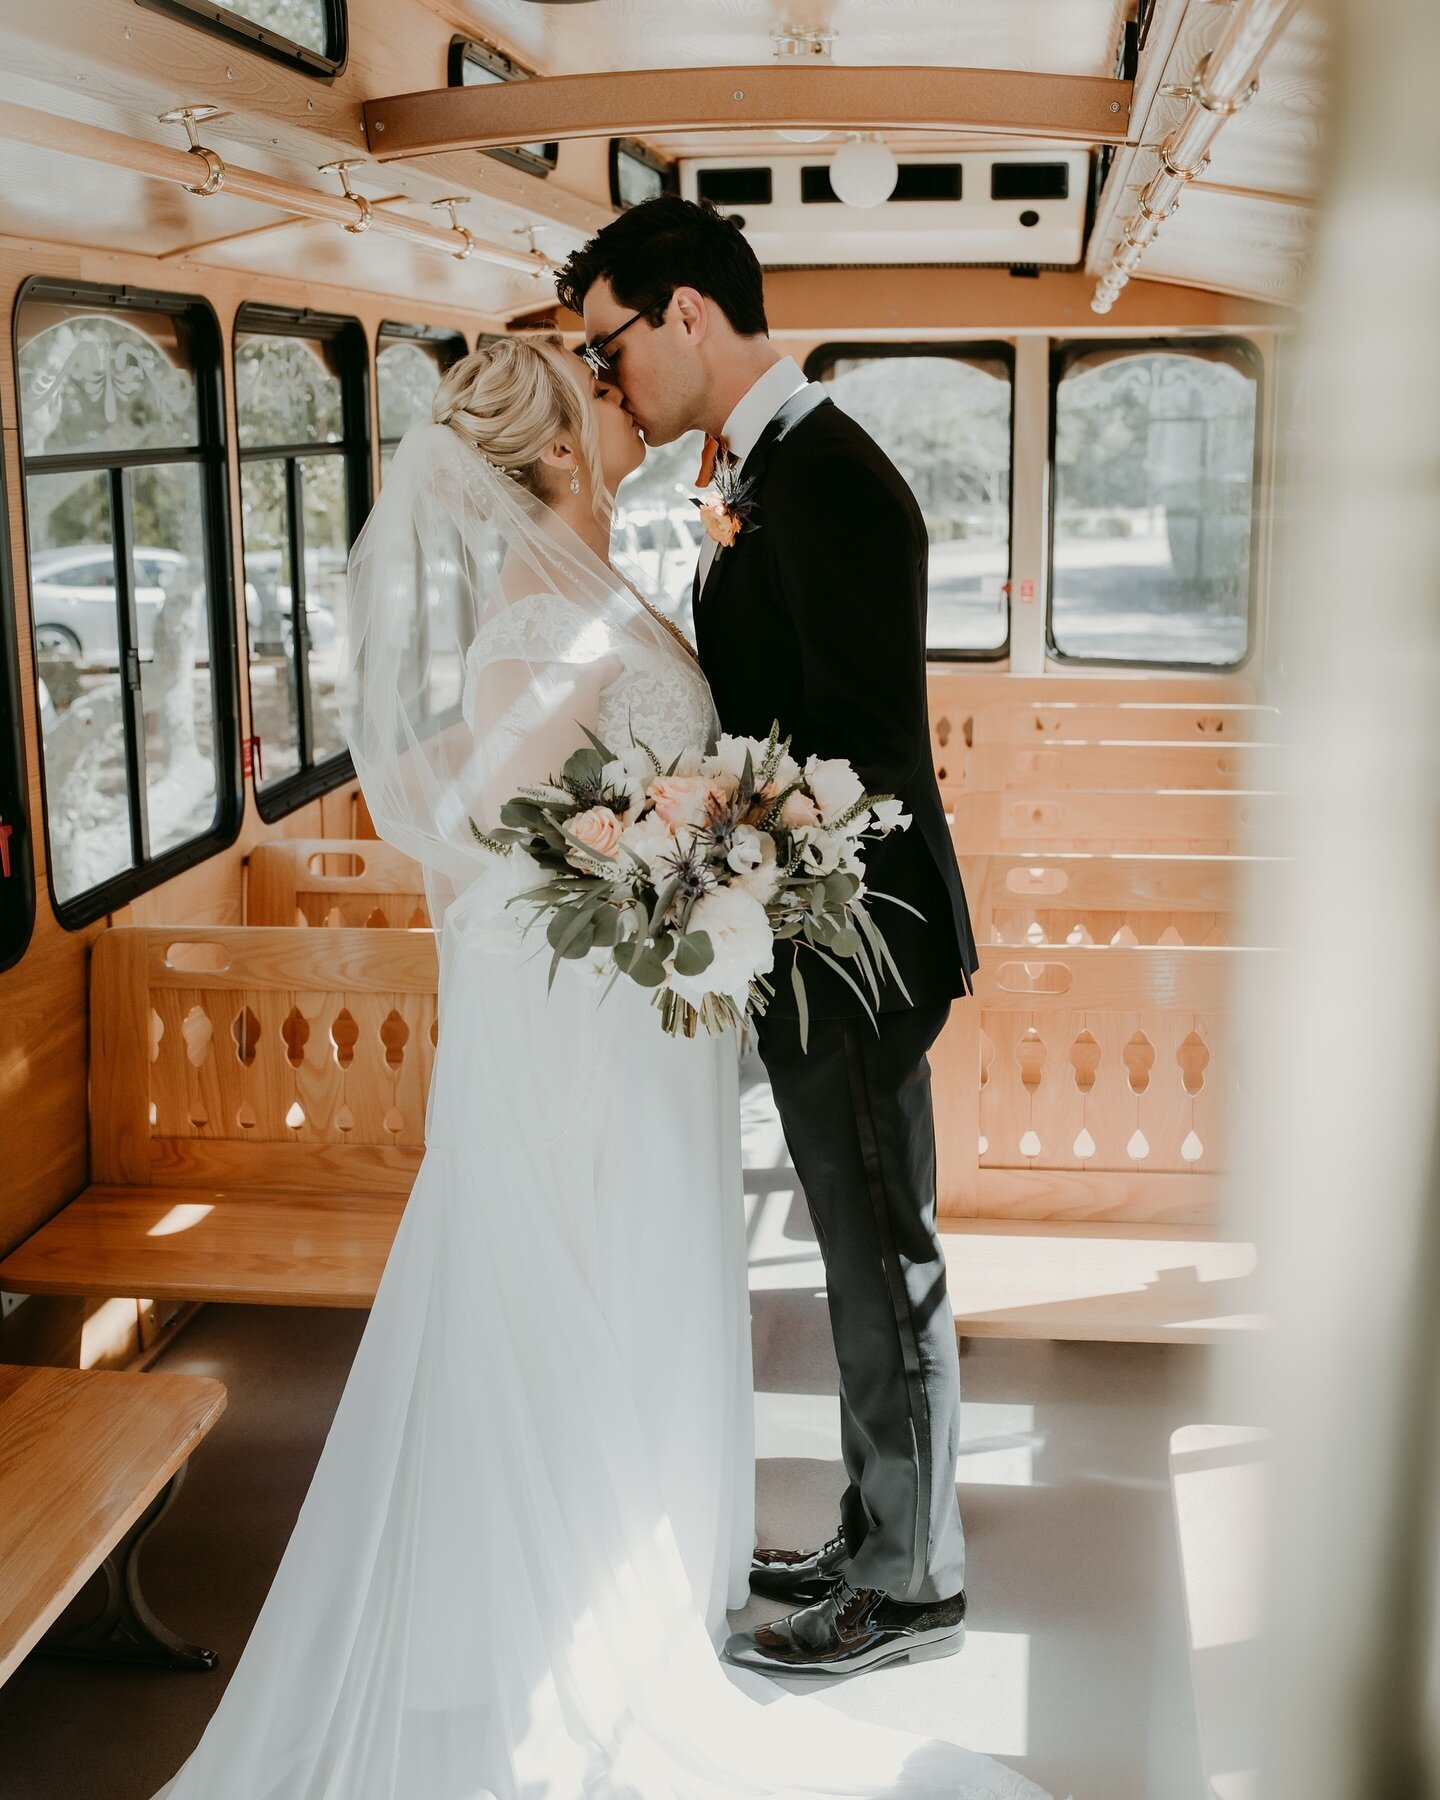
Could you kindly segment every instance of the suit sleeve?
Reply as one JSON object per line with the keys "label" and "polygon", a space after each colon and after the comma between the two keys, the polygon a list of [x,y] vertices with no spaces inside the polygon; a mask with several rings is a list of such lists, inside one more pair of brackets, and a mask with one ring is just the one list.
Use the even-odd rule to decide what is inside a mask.
{"label": "suit sleeve", "polygon": [[899,793],[929,753],[925,730],[925,663],[923,587],[927,543],[912,511],[883,474],[863,458],[836,448],[796,459],[773,495],[770,546],[780,584],[799,636],[806,705],[816,740],[806,747],[820,755],[847,757],[870,793]]}

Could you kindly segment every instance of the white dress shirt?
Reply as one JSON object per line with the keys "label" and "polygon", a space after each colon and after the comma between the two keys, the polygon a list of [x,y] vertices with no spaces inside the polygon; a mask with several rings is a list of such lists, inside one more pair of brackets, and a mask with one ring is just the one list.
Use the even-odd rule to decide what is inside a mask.
{"label": "white dress shirt", "polygon": [[[736,404],[726,421],[722,434],[730,455],[742,463],[754,448],[765,429],[783,405],[798,392],[810,384],[793,357],[785,356],[766,370]],[[699,583],[703,588],[716,548],[715,543],[707,536],[702,539],[698,563]]]}

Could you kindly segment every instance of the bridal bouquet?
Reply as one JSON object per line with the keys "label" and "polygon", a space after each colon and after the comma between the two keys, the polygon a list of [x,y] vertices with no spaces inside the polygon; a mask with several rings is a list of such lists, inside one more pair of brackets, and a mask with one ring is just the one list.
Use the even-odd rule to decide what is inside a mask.
{"label": "bridal bouquet", "polygon": [[862,846],[911,824],[898,799],[867,794],[848,761],[812,757],[801,768],[775,726],[766,740],[723,735],[713,756],[687,751],[666,768],[643,741],[615,752],[591,733],[555,779],[521,791],[502,806],[500,827],[486,834],[470,819],[476,840],[496,853],[526,852],[546,878],[513,898],[545,922],[553,981],[561,960],[591,958],[651,992],[666,1032],[694,1036],[699,1026],[716,1035],[763,1012],[774,991],[770,981],[777,941],[796,941],[791,975],[803,1045],[808,1038],[808,1010],[802,965],[809,954],[823,960],[856,991],[869,1014],[884,969],[904,985],[867,902],[877,899],[905,902],[866,890]]}

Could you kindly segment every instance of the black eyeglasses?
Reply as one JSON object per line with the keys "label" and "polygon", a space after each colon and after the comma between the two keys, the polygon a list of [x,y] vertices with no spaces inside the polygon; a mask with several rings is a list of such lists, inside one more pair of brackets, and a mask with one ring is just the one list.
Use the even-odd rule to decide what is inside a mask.
{"label": "black eyeglasses", "polygon": [[606,348],[636,322],[654,311],[656,303],[652,303],[634,313],[618,327],[599,341],[582,345],[577,348],[576,353],[586,364],[597,380],[613,380],[616,373],[614,358],[606,354]]}

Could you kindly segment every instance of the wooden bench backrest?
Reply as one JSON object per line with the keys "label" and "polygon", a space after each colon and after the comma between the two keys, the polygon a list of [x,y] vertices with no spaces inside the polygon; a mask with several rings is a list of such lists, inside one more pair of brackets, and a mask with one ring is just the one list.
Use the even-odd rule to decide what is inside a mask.
{"label": "wooden bench backrest", "polygon": [[1103,944],[1221,945],[1236,942],[1237,915],[1244,902],[1244,876],[1261,858],[1242,857],[1031,853],[961,857],[962,876],[978,945]]}
{"label": "wooden bench backrest", "polygon": [[1116,703],[1091,703],[1075,700],[1021,704],[998,700],[975,709],[971,744],[1038,744],[1047,742],[1237,743],[1273,742],[1279,737],[1279,715],[1277,709],[1261,705],[1147,700]]}
{"label": "wooden bench backrest", "polygon": [[433,932],[254,928],[115,928],[95,939],[91,973],[91,1108],[92,1181],[104,1184],[188,1187],[253,1183],[340,1193],[362,1182],[369,1188],[407,1193],[422,1155],[425,1109],[436,1034],[437,961]]}
{"label": "wooden bench backrest", "polygon": [[273,840],[256,845],[248,859],[247,922],[253,925],[419,928],[430,924],[421,871],[415,861],[385,842],[374,838],[347,840],[319,839]]}
{"label": "wooden bench backrest", "polygon": [[957,854],[964,856],[1002,852],[1050,851],[1227,853],[1244,847],[1251,838],[1261,842],[1268,824],[1273,831],[1275,795],[1251,792],[1182,792],[1162,793],[1103,790],[1059,789],[1046,791],[961,793],[952,802],[952,834]]}
{"label": "wooden bench backrest", "polygon": [[1263,951],[1230,947],[1087,947],[982,949],[975,997],[954,1005],[945,1031],[930,1055],[935,1087],[941,1212],[956,1216],[1146,1219],[1182,1223],[1212,1221],[1216,1207],[1215,1176],[1224,1167],[1220,1099],[1233,1078],[1224,1014]]}
{"label": "wooden bench backrest", "polygon": [[1040,749],[1021,743],[981,743],[964,753],[963,760],[955,762],[955,780],[944,785],[957,791],[1065,788],[1147,790],[1200,790],[1267,789],[1279,782],[1279,746],[1272,744],[1167,744],[1067,742],[1048,742]]}

